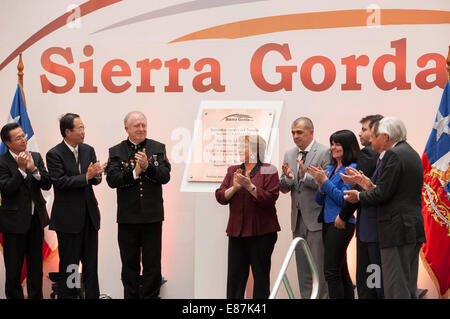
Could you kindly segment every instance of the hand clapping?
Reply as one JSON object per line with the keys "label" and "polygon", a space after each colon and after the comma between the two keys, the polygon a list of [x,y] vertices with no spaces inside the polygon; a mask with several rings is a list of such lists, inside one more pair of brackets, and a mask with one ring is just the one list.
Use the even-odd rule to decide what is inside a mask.
{"label": "hand clapping", "polygon": [[289,168],[289,164],[287,162],[283,164],[282,167],[283,174],[289,179],[293,179],[294,177],[294,175],[290,167]]}
{"label": "hand clapping", "polygon": [[240,169],[239,169],[234,173],[233,186],[236,184],[239,185],[239,188],[242,187],[248,190],[249,192],[252,187],[252,183],[249,176],[249,172],[245,175],[242,174],[242,170]]}
{"label": "hand clapping", "polygon": [[327,175],[326,177],[325,173],[319,164],[317,167],[311,166],[308,167],[307,170],[310,175],[314,178],[319,185],[321,187],[323,183],[327,180]]}
{"label": "hand clapping", "polygon": [[235,171],[233,175],[233,187],[236,187],[234,188],[240,189],[242,187],[240,183],[238,181],[238,175],[241,175],[242,173],[242,169],[239,169]]}
{"label": "hand clapping", "polygon": [[370,179],[366,176],[364,174],[361,170],[359,171],[353,168],[347,166],[346,170],[346,174],[340,174],[342,179],[345,183],[350,185],[353,186],[357,184],[361,186],[364,190],[369,190],[374,188],[375,186]]}
{"label": "hand clapping", "polygon": [[33,171],[35,168],[34,161],[29,151],[25,151],[19,153],[16,159],[18,166],[22,171],[28,170]]}
{"label": "hand clapping", "polygon": [[148,166],[148,161],[145,148],[143,150],[136,153],[135,156],[136,161],[137,165],[139,165],[142,171],[146,170]]}
{"label": "hand clapping", "polygon": [[87,170],[86,175],[88,179],[88,180],[93,178],[103,173],[104,169],[105,169],[107,164],[105,162],[102,166],[100,163],[100,161],[95,162],[97,163],[90,163]]}

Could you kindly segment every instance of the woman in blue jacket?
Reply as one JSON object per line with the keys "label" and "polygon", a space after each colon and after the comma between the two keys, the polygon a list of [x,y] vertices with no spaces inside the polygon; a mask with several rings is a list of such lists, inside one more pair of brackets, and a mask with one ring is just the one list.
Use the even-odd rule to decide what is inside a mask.
{"label": "woman in blue jacket", "polygon": [[330,146],[332,158],[332,163],[324,172],[320,167],[308,167],[308,173],[314,177],[319,186],[319,189],[316,194],[316,200],[323,208],[318,221],[323,223],[324,263],[324,274],[327,282],[330,299],[354,299],[353,284],[350,277],[347,264],[347,256],[346,251],[355,230],[355,218],[352,216],[346,224],[345,229],[336,228],[334,224],[344,202],[344,190],[349,190],[351,186],[343,182],[339,173],[345,174],[346,167],[356,168],[356,162],[359,151],[359,145],[356,137],[353,132],[346,130],[341,130],[334,133],[330,136]]}

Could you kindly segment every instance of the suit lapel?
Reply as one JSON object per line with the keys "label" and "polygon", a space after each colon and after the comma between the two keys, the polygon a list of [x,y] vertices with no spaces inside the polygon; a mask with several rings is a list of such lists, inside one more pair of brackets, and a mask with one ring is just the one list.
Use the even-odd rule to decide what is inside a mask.
{"label": "suit lapel", "polygon": [[12,173],[13,173],[18,170],[18,165],[16,161],[11,154],[9,149],[5,155],[6,161],[7,159],[8,166],[10,169]]}
{"label": "suit lapel", "polygon": [[[12,155],[11,154],[9,150],[8,150],[6,154],[6,160],[12,176],[14,174],[18,171],[18,165],[16,161]],[[28,175],[24,180],[24,185],[28,187],[30,186],[29,183],[30,180]]]}
{"label": "suit lapel", "polygon": [[317,143],[314,141],[310,151],[308,153],[306,157],[304,165],[306,167],[310,166],[314,159],[316,155],[317,151]]}
{"label": "suit lapel", "polygon": [[[61,150],[61,151],[64,155],[65,158],[68,162],[72,166],[74,170],[78,172],[78,170],[75,157],[74,154],[64,141],[60,144]],[[80,159],[80,148],[78,149],[79,153],[78,155]]]}
{"label": "suit lapel", "polygon": [[81,142],[78,146],[78,156],[80,168],[80,171],[83,175],[83,173],[87,172],[87,166],[89,166],[90,165],[86,165],[87,160],[85,158],[87,154],[86,155],[86,150],[82,144]]}
{"label": "suit lapel", "polygon": [[294,175],[294,184],[297,189],[299,184],[298,179],[298,164],[296,160],[298,157],[298,147],[295,147],[292,151],[291,160],[290,158],[289,166],[291,169]]}

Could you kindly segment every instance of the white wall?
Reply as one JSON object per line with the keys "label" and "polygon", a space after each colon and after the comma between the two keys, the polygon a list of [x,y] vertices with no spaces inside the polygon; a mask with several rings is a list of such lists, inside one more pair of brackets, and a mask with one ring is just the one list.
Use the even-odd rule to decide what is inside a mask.
{"label": "white wall", "polygon": [[[178,141],[170,137],[175,128],[185,128],[192,133],[200,100],[284,100],[280,123],[280,139],[274,163],[279,167],[285,150],[293,146],[289,130],[292,121],[300,115],[311,117],[315,123],[317,140],[327,145],[329,135],[336,130],[346,128],[358,133],[360,117],[375,113],[398,116],[404,120],[408,130],[408,141],[422,155],[442,92],[439,86],[429,90],[418,89],[413,79],[421,69],[416,60],[425,53],[438,53],[446,57],[450,40],[448,24],[382,26],[378,28],[361,27],[277,32],[236,39],[216,39],[169,43],[174,39],[205,28],[246,19],[306,12],[352,9],[365,9],[369,3],[353,0],[340,3],[333,1],[310,2],[286,1],[265,1],[193,11],[145,21],[97,33],[93,33],[121,20],[172,5],[182,4],[187,1],[151,1],[137,0],[120,2],[82,17],[80,28],[63,27],[43,38],[24,51],[25,76],[24,85],[30,119],[42,154],[61,141],[56,117],[66,112],[78,112],[87,127],[86,142],[95,147],[99,160],[107,161],[108,148],[126,138],[121,120],[128,111],[135,109],[145,112],[149,119],[149,137],[166,143],[169,159]],[[225,296],[227,241],[225,231],[228,210],[216,203],[213,194],[179,192],[185,164],[172,162],[172,180],[164,188],[166,218],[163,228],[163,274],[168,280],[161,293],[163,298],[221,298]],[[0,5],[0,61],[4,59],[36,31],[65,12],[68,5],[85,1],[62,0],[28,1],[3,0]],[[116,298],[124,297],[120,277],[120,262],[117,237],[115,192],[104,183],[95,188],[102,216],[99,251],[100,291]],[[276,65],[297,65],[298,71],[294,73],[292,91],[266,92],[256,87],[250,75],[250,62],[255,51],[263,44],[272,43],[289,44],[292,60],[286,62],[276,53],[268,54],[264,64],[264,75],[273,83],[280,79],[274,70]],[[407,38],[406,74],[412,89],[401,91],[382,91],[374,83],[372,77],[373,62],[382,54],[395,54],[390,42]],[[65,83],[62,79],[45,71],[41,64],[41,53],[53,46],[72,49],[75,63],[69,66],[60,57],[53,60],[71,68],[76,74],[76,86],[65,94],[43,93],[39,76],[45,74],[57,85]],[[161,58],[162,62],[176,58],[188,58],[191,63],[190,69],[180,71],[180,83],[185,87],[182,93],[163,92],[168,80],[167,68],[152,71],[152,83],[156,88],[155,93],[135,93],[141,77],[135,62],[145,59]],[[300,82],[299,71],[303,62],[313,56],[327,56],[336,66],[336,80],[330,88],[322,92],[311,92]],[[198,73],[192,68],[195,62],[204,57],[212,57],[221,63],[221,83],[227,86],[225,92],[196,92],[192,86],[192,80]],[[289,195],[280,195],[277,205],[281,229],[273,257],[272,277],[274,281],[291,240]],[[108,92],[101,83],[101,69],[109,60],[121,58],[129,63],[132,74],[129,78],[113,79],[117,84],[130,80],[132,87],[119,95]],[[0,71],[0,120],[6,121],[17,82],[17,58]],[[362,91],[341,91],[341,84],[345,82],[345,69],[341,62],[342,57],[366,54],[370,60],[368,67],[358,67],[358,82],[363,84]],[[377,1],[381,8],[450,10],[450,2],[437,0],[427,1]],[[83,56],[83,48],[88,44],[93,46],[94,83],[98,88],[98,93],[79,93],[78,88],[83,85],[83,72],[78,63],[91,59]],[[421,266],[418,286],[429,289],[428,297],[435,298],[437,294],[429,277]],[[353,242],[349,249],[350,271],[355,278],[355,247]],[[4,298],[4,267],[0,262],[0,298]],[[45,265],[46,272],[57,270],[56,254]],[[313,79],[319,83],[322,78],[321,68],[313,68]],[[385,69],[386,79],[393,79],[394,68],[391,64]],[[289,268],[292,286],[296,288],[294,267]],[[50,282],[45,280],[45,296],[50,294]],[[283,289],[278,296],[286,297]]]}

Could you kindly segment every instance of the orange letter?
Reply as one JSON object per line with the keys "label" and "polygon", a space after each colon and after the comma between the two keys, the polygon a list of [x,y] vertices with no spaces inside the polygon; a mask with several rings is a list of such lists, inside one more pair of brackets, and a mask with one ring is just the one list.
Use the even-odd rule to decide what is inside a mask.
{"label": "orange letter", "polygon": [[291,60],[291,56],[288,44],[284,44],[282,45],[274,43],[270,43],[262,46],[256,50],[251,60],[250,70],[252,79],[257,86],[261,89],[267,92],[274,92],[283,89],[286,91],[292,91],[292,74],[297,71],[297,66],[276,66],[275,70],[277,73],[281,73],[281,81],[276,84],[272,84],[266,81],[263,74],[263,61],[266,54],[271,51],[276,51],[280,53],[286,61]]}
{"label": "orange letter", "polygon": [[[97,91],[97,87],[93,85],[93,61],[91,58],[90,60],[83,62],[80,63],[80,68],[84,69],[84,84],[83,86],[79,88],[79,92],[82,93],[96,93]],[[86,45],[83,50],[83,52],[86,57],[91,57],[94,52],[94,48],[90,45]]]}
{"label": "orange letter", "polygon": [[[301,81],[306,88],[312,91],[322,91],[326,90],[332,86],[335,80],[336,76],[336,71],[335,67],[333,63],[329,58],[322,56],[313,56],[305,61],[302,66],[300,72]],[[319,84],[314,83],[311,76],[312,68],[317,64],[322,64],[324,71],[324,77],[323,81]]]}
{"label": "orange letter", "polygon": [[[411,89],[411,83],[406,82],[406,38],[404,38],[399,40],[391,42],[391,48],[395,48],[395,55],[386,54],[379,57],[375,62],[373,68],[373,79],[376,85],[382,90],[391,90],[395,88],[398,90],[407,90]],[[384,76],[384,72],[386,64],[390,62],[395,65],[395,80],[391,82],[387,81]]]}
{"label": "orange letter", "polygon": [[146,60],[139,61],[135,64],[138,66],[136,67],[141,69],[141,85],[136,88],[136,92],[153,92],[155,91],[155,87],[151,85],[151,70],[154,69],[158,70],[162,67],[162,63],[160,59],[155,59],[150,62],[149,63],[149,59],[144,59]]}
{"label": "orange letter", "polygon": [[177,58],[170,60],[165,62],[164,66],[169,69],[169,85],[164,87],[164,91],[167,92],[183,92],[183,86],[179,86],[179,69],[188,69],[190,65],[190,61],[188,59],[184,58],[179,61],[179,63]]}
{"label": "orange letter", "polygon": [[[112,77],[117,76],[115,77],[122,76],[131,76],[131,71],[129,65],[123,60],[119,59],[115,59],[106,63],[103,68],[101,74],[101,79],[103,84],[106,89],[112,93],[121,93],[127,90],[131,85],[129,81],[127,81],[123,84],[119,86],[115,85],[112,80]],[[120,67],[120,70],[114,71],[112,70],[116,66]]]}
{"label": "orange letter", "polygon": [[361,90],[361,84],[357,82],[357,66],[367,66],[369,62],[369,59],[367,55],[362,55],[357,58],[353,55],[348,57],[341,59],[342,64],[346,66],[346,83],[341,85],[341,90]]}
{"label": "orange letter", "polygon": [[[430,53],[422,56],[417,60],[417,64],[420,68],[424,68],[430,60],[435,60],[435,67],[428,69],[422,71],[417,74],[415,79],[416,85],[420,88],[424,90],[430,89],[438,86],[444,90],[447,80],[446,65],[446,58],[440,54],[434,53]],[[435,80],[431,82],[427,82],[427,77],[434,74],[435,76]]]}
{"label": "orange letter", "polygon": [[[220,66],[219,62],[215,59],[211,58],[203,58],[196,62],[194,66],[195,71],[199,72],[202,71],[205,65],[209,63],[211,72],[207,72],[197,75],[193,80],[193,87],[196,91],[200,92],[204,92],[208,91],[212,89],[218,92],[225,92],[225,86],[220,84]],[[204,86],[203,81],[208,78],[211,79],[209,84],[205,85]]]}
{"label": "orange letter", "polygon": [[54,93],[61,94],[65,93],[69,91],[73,88],[76,79],[73,71],[69,68],[51,61],[50,58],[53,54],[61,55],[69,64],[73,64],[73,58],[72,53],[70,48],[65,49],[58,47],[51,47],[43,52],[41,59],[41,64],[44,69],[48,72],[62,77],[66,80],[66,84],[63,86],[57,86],[51,83],[45,75],[40,76],[42,91],[44,94],[50,91]]}

